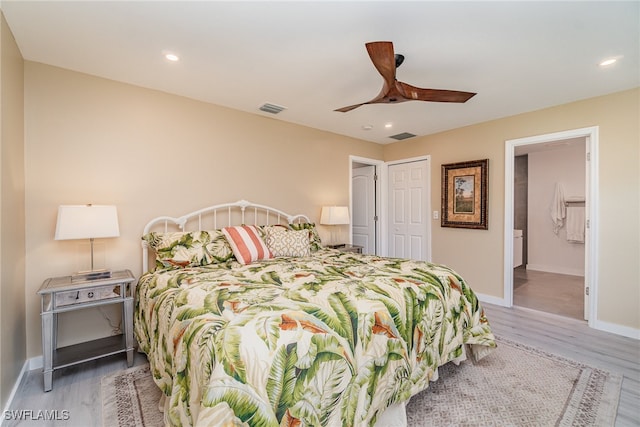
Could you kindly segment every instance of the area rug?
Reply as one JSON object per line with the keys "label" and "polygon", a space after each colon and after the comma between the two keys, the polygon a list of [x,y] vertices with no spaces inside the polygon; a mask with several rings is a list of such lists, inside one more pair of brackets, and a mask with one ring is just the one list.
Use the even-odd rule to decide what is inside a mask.
{"label": "area rug", "polygon": [[[407,406],[408,427],[449,426],[614,426],[622,380],[620,376],[524,345],[499,338],[497,349],[478,363],[466,361],[457,366],[449,364],[439,368],[439,379],[431,384],[428,389],[413,397]],[[159,391],[153,382],[147,364],[106,376],[102,379],[103,423],[104,427],[154,427],[163,425],[162,415],[158,408]]]}

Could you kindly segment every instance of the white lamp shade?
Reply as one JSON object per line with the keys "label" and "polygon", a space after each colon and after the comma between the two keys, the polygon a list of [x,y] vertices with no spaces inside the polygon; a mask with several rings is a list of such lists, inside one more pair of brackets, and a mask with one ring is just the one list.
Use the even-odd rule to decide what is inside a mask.
{"label": "white lamp shade", "polygon": [[108,205],[61,205],[58,210],[58,214],[55,235],[55,240],[61,240],[119,237],[119,227],[116,206]]}
{"label": "white lamp shade", "polygon": [[349,224],[350,222],[348,207],[344,206],[326,206],[322,208],[321,215],[320,223],[324,225],[340,225]]}

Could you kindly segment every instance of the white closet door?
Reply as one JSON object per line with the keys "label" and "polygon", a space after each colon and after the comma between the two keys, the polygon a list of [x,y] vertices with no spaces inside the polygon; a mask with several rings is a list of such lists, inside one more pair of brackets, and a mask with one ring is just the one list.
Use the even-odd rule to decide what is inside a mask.
{"label": "white closet door", "polygon": [[428,225],[429,217],[428,211],[429,205],[429,189],[428,160],[417,161],[390,165],[388,171],[389,181],[389,221],[388,225],[389,235],[388,250],[389,256],[430,261],[429,244],[429,229]]}

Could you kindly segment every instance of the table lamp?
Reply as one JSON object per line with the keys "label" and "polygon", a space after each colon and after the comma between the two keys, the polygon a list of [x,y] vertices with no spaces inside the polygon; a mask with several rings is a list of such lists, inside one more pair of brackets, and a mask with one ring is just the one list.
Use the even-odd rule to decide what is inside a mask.
{"label": "table lamp", "polygon": [[108,205],[96,205],[89,204],[85,205],[59,205],[55,235],[54,240],[90,239],[91,252],[91,267],[90,271],[79,272],[72,275],[72,280],[92,280],[111,277],[111,271],[106,269],[94,269],[94,248],[93,244],[95,238],[107,238],[119,236],[119,227],[116,206]]}
{"label": "table lamp", "polygon": [[[350,223],[350,219],[349,214],[348,207],[344,206],[324,206],[321,211],[321,215],[320,224],[325,225],[337,226],[338,225],[345,225]],[[334,248],[344,246],[344,245],[335,245],[334,233],[335,227],[332,227],[331,240],[333,244],[328,246]]]}

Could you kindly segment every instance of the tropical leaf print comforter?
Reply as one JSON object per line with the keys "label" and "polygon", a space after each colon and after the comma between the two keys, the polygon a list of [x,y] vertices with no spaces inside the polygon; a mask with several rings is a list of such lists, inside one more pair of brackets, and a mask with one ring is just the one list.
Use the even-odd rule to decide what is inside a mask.
{"label": "tropical leaf print comforter", "polygon": [[461,277],[446,267],[423,262],[362,255],[322,249],[310,257],[274,259],[244,266],[234,261],[193,268],[163,269],[141,276],[136,292],[135,333],[141,348],[148,356],[155,381],[166,396],[165,422],[177,426],[370,426],[389,405],[405,401],[427,387],[437,373],[437,367],[449,361],[465,359],[465,347],[478,355],[495,346],[494,338],[477,298]]}

